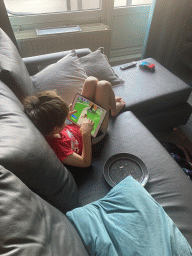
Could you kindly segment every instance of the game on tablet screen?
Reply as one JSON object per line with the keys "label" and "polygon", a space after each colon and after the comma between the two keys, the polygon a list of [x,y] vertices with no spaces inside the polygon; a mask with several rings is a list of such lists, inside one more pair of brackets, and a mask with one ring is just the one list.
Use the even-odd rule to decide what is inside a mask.
{"label": "game on tablet screen", "polygon": [[88,100],[82,96],[78,94],[77,94],[74,101],[73,105],[73,109],[76,110],[77,110],[77,112],[71,115],[70,120],[80,126],[86,119],[90,119],[95,123],[94,126],[92,133],[91,131],[92,136],[94,136],[95,137],[102,123],[107,111],[94,103]]}

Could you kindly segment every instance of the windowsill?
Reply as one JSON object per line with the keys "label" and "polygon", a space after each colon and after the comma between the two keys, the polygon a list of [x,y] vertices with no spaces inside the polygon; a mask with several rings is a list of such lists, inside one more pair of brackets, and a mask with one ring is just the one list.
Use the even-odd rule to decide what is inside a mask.
{"label": "windowsill", "polygon": [[[62,33],[61,34],[61,35],[66,34],[83,33],[81,32],[85,33],[98,31],[109,30],[109,26],[102,23],[96,23],[92,24],[88,24],[80,25],[79,26],[81,30],[81,31],[72,32]],[[58,35],[58,33],[46,35],[37,35],[36,30],[34,29],[30,29],[32,30],[16,31],[14,32],[17,40],[23,40],[37,38],[48,36],[53,36]]]}

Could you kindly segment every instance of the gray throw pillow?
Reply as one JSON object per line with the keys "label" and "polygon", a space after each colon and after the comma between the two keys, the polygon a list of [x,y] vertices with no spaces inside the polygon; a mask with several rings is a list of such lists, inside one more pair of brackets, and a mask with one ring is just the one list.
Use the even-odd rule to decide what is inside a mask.
{"label": "gray throw pillow", "polygon": [[73,49],[69,54],[61,59],[57,62],[48,66],[41,71],[36,74],[32,78],[36,91],[55,90],[56,88],[56,90],[59,94],[68,104],[72,103],[76,93],[81,93],[84,83],[84,82],[87,77],[87,76],[81,64],[80,63],[75,51]]}
{"label": "gray throw pillow", "polygon": [[97,78],[99,80],[105,80],[110,82],[112,86],[114,86],[121,85],[125,83],[125,81],[117,76],[110,65],[107,58],[103,53],[103,47],[99,48],[95,51],[87,55],[80,58],[79,59],[88,77],[89,76],[93,76]]}
{"label": "gray throw pillow", "polygon": [[14,93],[18,98],[18,99],[22,101],[24,97],[25,97],[34,93],[35,92],[33,84],[31,78],[23,61],[15,45],[14,44],[4,31],[0,28],[0,78]]}

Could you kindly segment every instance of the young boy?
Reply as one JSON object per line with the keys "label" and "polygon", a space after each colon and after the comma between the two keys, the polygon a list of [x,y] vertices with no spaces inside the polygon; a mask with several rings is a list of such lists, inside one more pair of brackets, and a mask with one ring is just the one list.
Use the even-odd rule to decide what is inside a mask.
{"label": "young boy", "polygon": [[[72,111],[71,106],[73,105],[68,106],[62,98],[54,91],[42,91],[33,96],[28,96],[23,103],[25,112],[34,124],[44,136],[60,160],[63,164],[79,167],[87,167],[91,165],[92,153],[91,131],[92,131],[94,124],[91,120],[87,119],[84,122],[80,127],[74,124],[66,125],[66,119],[76,111]],[[120,97],[115,97],[115,96],[110,83],[106,81],[100,81],[93,77],[88,77],[85,81],[82,92],[82,95],[108,111],[107,115],[102,124],[101,129],[105,135],[108,126],[109,112],[110,110],[112,116],[116,116],[124,107],[125,103]]]}

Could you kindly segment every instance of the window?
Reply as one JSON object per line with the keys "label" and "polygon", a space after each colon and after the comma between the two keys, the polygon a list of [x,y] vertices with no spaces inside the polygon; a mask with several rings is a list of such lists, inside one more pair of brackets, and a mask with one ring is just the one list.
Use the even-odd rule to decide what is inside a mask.
{"label": "window", "polygon": [[28,14],[53,13],[64,12],[69,11],[67,12],[73,11],[97,9],[100,9],[100,1],[98,0],[4,0],[5,2],[6,7],[9,13],[16,14]]}
{"label": "window", "polygon": [[151,4],[152,2],[152,0],[114,0],[114,7],[124,7],[132,5],[132,6],[141,5]]}
{"label": "window", "polygon": [[[99,0],[4,0],[7,9],[10,14],[21,14],[19,15],[30,14],[50,13],[67,12],[85,10],[101,9],[101,1]],[[153,1],[151,0],[114,0],[114,6],[115,8],[122,7],[126,7],[132,5],[138,5],[149,4]]]}
{"label": "window", "polygon": [[[98,44],[99,46],[105,44],[100,40],[104,40],[104,35],[98,36],[101,30],[104,31],[106,28],[111,34],[108,44],[107,52],[110,52],[110,58],[117,58],[126,57],[127,55],[140,54],[144,38],[150,7],[153,0],[4,0],[9,16],[11,24],[20,48],[23,49],[22,56],[30,56],[26,55],[32,52],[31,47],[26,42],[33,42],[33,48],[36,49],[34,54],[43,54],[53,51],[61,51],[64,49],[64,45],[54,46],[54,42],[44,39],[47,45],[47,48],[39,47],[38,43],[41,39],[37,31],[44,30],[48,28],[52,29],[55,31],[59,28],[77,26],[83,27],[83,33],[88,32],[94,34],[95,30],[95,39],[86,40],[86,44],[82,45],[79,41],[79,47],[85,47],[94,48]],[[93,47],[93,44],[96,38],[98,42]],[[67,34],[68,38],[74,36]],[[76,41],[71,39],[69,40]]]}
{"label": "window", "polygon": [[52,27],[58,26],[79,24],[86,23],[101,22],[101,18],[105,17],[103,5],[107,2],[112,0],[102,0],[104,1],[96,0],[4,0],[7,11],[14,31],[20,31],[38,28],[45,27]]}

